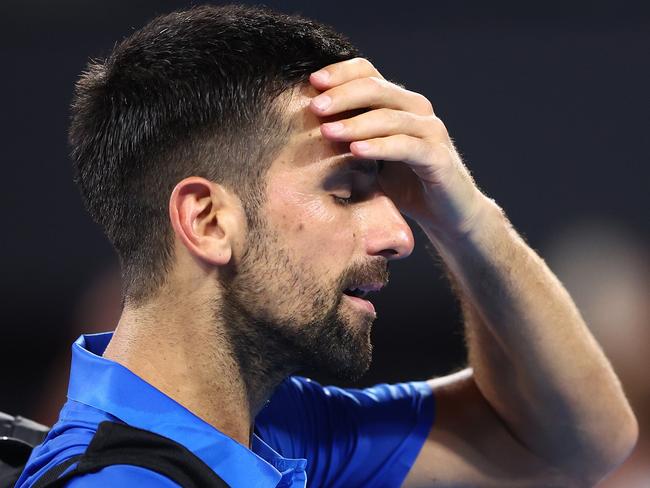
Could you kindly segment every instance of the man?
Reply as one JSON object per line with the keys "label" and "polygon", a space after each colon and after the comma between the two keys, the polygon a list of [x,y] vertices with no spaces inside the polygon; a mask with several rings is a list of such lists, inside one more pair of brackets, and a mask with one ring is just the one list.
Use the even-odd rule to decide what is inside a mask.
{"label": "man", "polygon": [[[591,486],[622,461],[634,445],[638,428],[618,381],[565,290],[541,260],[512,229],[499,207],[478,190],[427,99],[388,81],[341,36],[311,21],[243,7],[203,7],[158,18],[117,46],[106,61],[91,64],[77,85],[70,136],[78,183],[88,209],[114,245],[122,261],[124,309],[115,333],[83,337],[75,343],[68,401],[47,440],[35,450],[17,486],[29,486],[51,468],[85,451],[101,422],[108,420],[150,431],[182,444],[230,486],[472,486]],[[317,367],[344,378],[357,378],[367,369],[371,358],[370,327],[376,314],[365,293],[379,290],[388,280],[387,262],[410,255],[414,238],[401,212],[415,219],[443,257],[463,305],[471,368],[446,378],[356,390],[326,387],[292,374],[304,366]],[[178,486],[158,472],[124,463],[72,478],[66,486]]]}

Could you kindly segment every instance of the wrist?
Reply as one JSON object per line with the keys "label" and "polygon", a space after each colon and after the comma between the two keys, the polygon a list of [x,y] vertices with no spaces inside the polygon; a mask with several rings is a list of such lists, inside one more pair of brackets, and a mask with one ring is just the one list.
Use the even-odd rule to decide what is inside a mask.
{"label": "wrist", "polygon": [[476,202],[471,213],[465,218],[461,224],[452,229],[442,228],[433,221],[426,221],[419,224],[424,232],[439,251],[456,249],[470,245],[486,245],[494,234],[508,225],[506,217],[502,210],[493,199],[489,198],[480,192],[477,192]]}

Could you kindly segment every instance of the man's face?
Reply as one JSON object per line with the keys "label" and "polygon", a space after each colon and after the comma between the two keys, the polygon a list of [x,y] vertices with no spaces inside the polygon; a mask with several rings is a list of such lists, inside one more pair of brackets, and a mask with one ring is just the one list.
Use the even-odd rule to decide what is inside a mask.
{"label": "man's face", "polygon": [[230,308],[230,316],[243,314],[255,329],[248,331],[268,344],[281,357],[286,361],[294,361],[298,367],[313,367],[343,379],[356,379],[368,370],[371,359],[370,329],[376,315],[371,304],[350,290],[355,288],[378,289],[388,282],[388,261],[408,256],[413,250],[413,237],[410,229],[393,203],[382,191],[377,178],[379,167],[376,161],[353,160],[347,144],[332,144],[321,136],[319,126],[322,121],[308,110],[310,99],[318,93],[311,87],[305,87],[295,92],[286,110],[293,123],[290,140],[272,164],[267,174],[266,199],[257,216],[257,224],[250,229],[236,275],[225,289],[224,305]]}

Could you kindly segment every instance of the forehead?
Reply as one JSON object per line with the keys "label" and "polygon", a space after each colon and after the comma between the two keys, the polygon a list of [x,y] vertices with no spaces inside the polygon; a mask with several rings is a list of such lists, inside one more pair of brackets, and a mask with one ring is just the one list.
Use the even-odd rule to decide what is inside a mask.
{"label": "forehead", "polygon": [[376,171],[376,162],[372,160],[361,160],[354,158],[350,151],[348,142],[335,142],[322,137],[319,124],[348,118],[360,112],[348,112],[325,118],[319,118],[308,108],[312,98],[320,93],[310,85],[300,85],[286,95],[282,108],[284,115],[289,123],[289,130],[287,142],[272,165],[278,171],[285,171],[314,174],[319,174],[346,169],[370,173]]}

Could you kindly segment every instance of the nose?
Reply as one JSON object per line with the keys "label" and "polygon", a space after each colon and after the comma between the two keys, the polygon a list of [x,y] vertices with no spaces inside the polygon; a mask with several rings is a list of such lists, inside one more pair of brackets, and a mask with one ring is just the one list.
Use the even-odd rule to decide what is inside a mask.
{"label": "nose", "polygon": [[376,193],[371,206],[373,210],[366,214],[365,218],[367,225],[365,236],[365,245],[367,254],[373,256],[378,255],[390,260],[402,259],[407,257],[412,253],[414,246],[414,238],[410,227],[391,199],[383,193]]}

